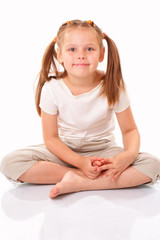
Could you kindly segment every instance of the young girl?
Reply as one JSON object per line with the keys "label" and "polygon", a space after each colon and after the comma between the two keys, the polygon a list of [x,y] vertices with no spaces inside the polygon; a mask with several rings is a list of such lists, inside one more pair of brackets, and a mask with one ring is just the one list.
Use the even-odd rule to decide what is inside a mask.
{"label": "young girl", "polygon": [[[38,112],[41,117],[44,141],[45,144],[30,147],[16,151],[4,157],[1,163],[1,170],[6,177],[15,181],[40,184],[56,184],[50,192],[50,197],[53,198],[61,194],[72,192],[90,190],[107,189],[126,188],[148,183],[155,183],[160,176],[160,160],[150,154],[144,153],[139,153],[140,137],[134,120],[122,75],[118,51],[114,42],[91,21],[72,20],[67,22],[60,27],[56,37],[47,48],[42,61],[42,67],[36,92],[36,104]],[[113,135],[114,125],[114,114],[115,112],[122,134],[124,148],[120,148],[115,144]],[[99,62],[103,62],[105,51],[102,39],[106,40],[108,48],[107,69],[105,73],[97,69]],[[57,70],[60,63],[64,71]]]}

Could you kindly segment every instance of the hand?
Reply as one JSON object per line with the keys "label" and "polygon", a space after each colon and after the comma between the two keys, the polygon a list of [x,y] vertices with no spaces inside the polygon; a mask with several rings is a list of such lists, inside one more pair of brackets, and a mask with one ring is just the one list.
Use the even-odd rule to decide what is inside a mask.
{"label": "hand", "polygon": [[[113,181],[119,177],[123,171],[129,167],[129,166],[133,161],[133,160],[130,155],[126,152],[122,152],[118,154],[111,158],[104,158],[103,163],[104,161],[103,165],[99,167],[101,172],[102,171],[105,171],[104,176],[104,177],[111,176],[112,176],[112,181]],[[105,170],[108,170],[106,171]]]}
{"label": "hand", "polygon": [[98,157],[94,156],[90,156],[88,157],[84,157],[81,159],[81,163],[79,168],[80,168],[83,173],[89,178],[94,179],[98,177],[101,173],[101,171],[99,167],[103,165],[102,164],[103,158]]}

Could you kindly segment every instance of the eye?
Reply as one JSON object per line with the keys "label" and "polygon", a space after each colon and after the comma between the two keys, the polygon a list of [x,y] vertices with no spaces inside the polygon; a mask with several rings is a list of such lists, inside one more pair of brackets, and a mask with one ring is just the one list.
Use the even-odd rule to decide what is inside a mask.
{"label": "eye", "polygon": [[95,50],[91,47],[88,47],[87,50],[88,51],[92,51]]}
{"label": "eye", "polygon": [[70,53],[71,52],[74,52],[75,50],[75,48],[71,47],[73,48],[69,48]]}

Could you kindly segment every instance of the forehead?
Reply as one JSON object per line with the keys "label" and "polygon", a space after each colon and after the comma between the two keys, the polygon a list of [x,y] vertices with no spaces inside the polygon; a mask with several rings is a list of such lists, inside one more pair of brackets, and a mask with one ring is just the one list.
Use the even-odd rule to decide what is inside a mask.
{"label": "forehead", "polygon": [[90,43],[99,44],[100,39],[96,31],[93,29],[91,28],[81,27],[79,28],[75,28],[67,29],[64,33],[62,39],[62,44],[68,44],[83,43],[85,44]]}

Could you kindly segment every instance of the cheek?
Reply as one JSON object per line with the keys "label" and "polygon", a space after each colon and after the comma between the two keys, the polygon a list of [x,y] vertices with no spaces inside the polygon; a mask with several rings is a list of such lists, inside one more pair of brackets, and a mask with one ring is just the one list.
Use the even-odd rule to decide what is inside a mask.
{"label": "cheek", "polygon": [[64,58],[63,59],[65,64],[67,64],[67,65],[72,63],[74,58],[73,57],[73,56],[68,55],[64,55]]}
{"label": "cheek", "polygon": [[92,57],[90,58],[93,64],[96,65],[99,63],[100,56],[98,55],[100,54],[95,54],[94,56],[90,56]]}
{"label": "cheek", "polygon": [[72,65],[73,63],[73,59],[69,56],[65,57],[63,59],[63,64],[65,68],[65,69],[69,69]]}

